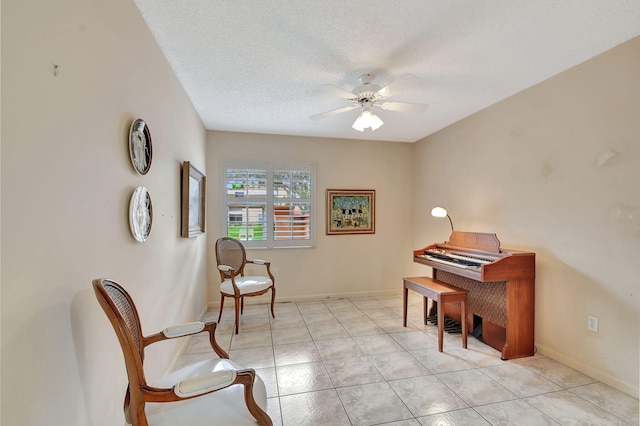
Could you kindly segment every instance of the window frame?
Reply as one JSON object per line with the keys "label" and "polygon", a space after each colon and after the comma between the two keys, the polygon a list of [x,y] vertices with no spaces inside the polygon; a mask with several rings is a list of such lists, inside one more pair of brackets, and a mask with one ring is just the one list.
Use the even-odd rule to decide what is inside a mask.
{"label": "window frame", "polygon": [[[228,230],[229,218],[229,206],[234,203],[233,199],[228,197],[228,170],[237,169],[266,170],[266,187],[265,204],[267,236],[266,240],[241,240],[245,248],[256,249],[299,248],[315,248],[315,232],[317,216],[316,211],[316,163],[308,161],[279,161],[257,160],[224,160],[222,170],[222,210],[221,221],[225,237],[229,234]],[[275,205],[280,203],[293,202],[299,201],[304,203],[309,202],[309,239],[275,239]],[[275,198],[274,193],[274,170],[302,171],[310,173],[310,198]],[[247,204],[255,203],[259,205],[262,199],[257,197]]]}

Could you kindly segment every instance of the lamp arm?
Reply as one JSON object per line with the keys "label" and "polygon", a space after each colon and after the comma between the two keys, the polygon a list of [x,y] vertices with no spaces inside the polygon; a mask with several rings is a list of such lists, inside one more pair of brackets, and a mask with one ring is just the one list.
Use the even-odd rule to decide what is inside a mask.
{"label": "lamp arm", "polygon": [[447,219],[448,217],[451,226],[452,232],[454,232],[454,228],[452,222],[452,221],[449,215],[447,213]]}

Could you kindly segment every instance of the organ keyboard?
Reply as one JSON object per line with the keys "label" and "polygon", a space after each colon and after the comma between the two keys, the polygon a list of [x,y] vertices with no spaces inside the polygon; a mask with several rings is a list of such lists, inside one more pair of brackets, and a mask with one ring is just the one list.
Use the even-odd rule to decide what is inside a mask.
{"label": "organ keyboard", "polygon": [[[496,234],[453,231],[448,243],[434,244],[414,251],[414,262],[433,267],[432,278],[469,290],[468,312],[467,319],[460,318],[459,308],[452,304],[444,305],[445,315],[457,321],[467,320],[467,329],[472,330],[478,338],[501,352],[502,360],[534,355],[534,309],[535,287],[535,253],[501,249]],[[431,314],[435,314],[438,304],[433,304]]]}

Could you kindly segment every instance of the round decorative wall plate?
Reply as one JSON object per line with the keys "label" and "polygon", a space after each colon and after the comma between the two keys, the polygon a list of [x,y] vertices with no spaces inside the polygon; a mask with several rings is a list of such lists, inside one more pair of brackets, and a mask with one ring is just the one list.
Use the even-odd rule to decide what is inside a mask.
{"label": "round decorative wall plate", "polygon": [[129,151],[132,164],[137,173],[141,175],[146,175],[151,167],[152,157],[152,142],[149,128],[143,119],[137,119],[131,124],[129,135]]}
{"label": "round decorative wall plate", "polygon": [[130,228],[133,236],[137,241],[142,242],[146,241],[150,234],[153,216],[151,199],[147,188],[140,186],[135,189],[131,197],[129,208],[129,216]]}

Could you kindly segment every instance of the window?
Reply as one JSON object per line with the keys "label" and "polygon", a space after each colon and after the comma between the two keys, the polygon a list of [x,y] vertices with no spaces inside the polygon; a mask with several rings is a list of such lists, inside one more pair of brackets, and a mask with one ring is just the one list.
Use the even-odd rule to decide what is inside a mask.
{"label": "window", "polygon": [[252,248],[296,247],[309,247],[314,245],[314,206],[313,200],[315,180],[315,163],[242,161],[227,161],[224,166],[224,187],[223,217],[226,221],[224,225],[228,236],[242,240],[245,246]]}
{"label": "window", "polygon": [[242,222],[242,220],[243,218],[241,213],[229,213],[229,223],[238,222]]}

